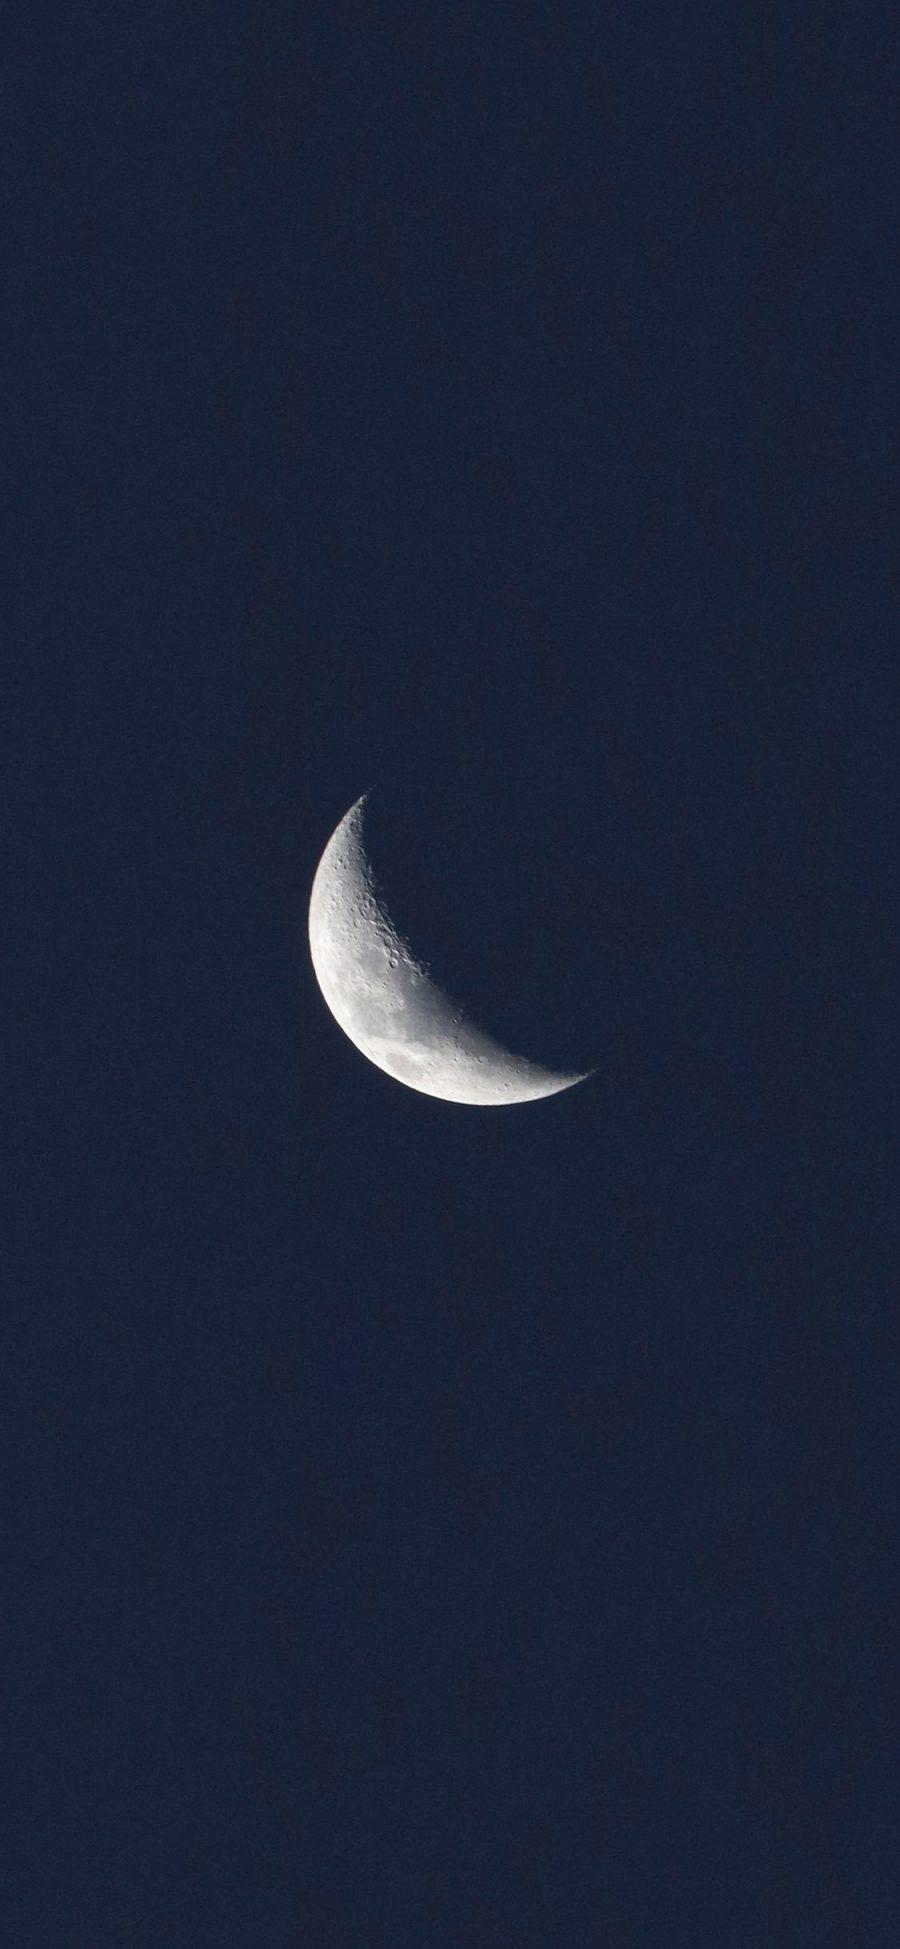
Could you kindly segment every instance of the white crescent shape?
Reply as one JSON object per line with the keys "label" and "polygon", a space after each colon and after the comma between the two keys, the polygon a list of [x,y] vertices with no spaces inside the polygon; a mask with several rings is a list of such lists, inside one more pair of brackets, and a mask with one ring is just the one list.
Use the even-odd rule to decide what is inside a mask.
{"label": "white crescent shape", "polygon": [[418,1091],[453,1102],[484,1106],[512,1104],[557,1094],[585,1078],[580,1074],[557,1074],[512,1053],[478,1029],[444,993],[398,933],[377,886],[365,845],[365,793],[343,817],[325,848],[313,881],[309,913],[309,941],[313,966],[322,994],[337,1022],[357,1048],[385,1073]]}

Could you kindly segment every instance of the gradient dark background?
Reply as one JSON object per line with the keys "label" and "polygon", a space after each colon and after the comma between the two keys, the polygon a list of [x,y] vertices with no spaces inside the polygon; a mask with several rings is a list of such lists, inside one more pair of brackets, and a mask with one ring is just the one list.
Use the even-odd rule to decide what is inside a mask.
{"label": "gradient dark background", "polygon": [[[1,1373],[4,1949],[395,1944],[630,1949],[895,1945],[900,1927],[891,1682],[897,1407],[887,1059],[897,1036],[878,880],[892,849],[886,781],[895,734],[881,675],[896,658],[896,148],[888,102],[897,38],[864,7],[262,5],[29,10],[7,34],[5,360],[3,1099],[6,1198]],[[413,764],[508,806],[511,959],[538,992],[565,974],[565,1021],[596,1038],[597,1077],[572,1093],[513,1111],[468,1111],[404,1091],[358,1057],[323,1009],[305,951],[305,904],[321,847],[354,797]],[[407,836],[448,948],[478,945],[491,902],[456,915],[413,820]]]}

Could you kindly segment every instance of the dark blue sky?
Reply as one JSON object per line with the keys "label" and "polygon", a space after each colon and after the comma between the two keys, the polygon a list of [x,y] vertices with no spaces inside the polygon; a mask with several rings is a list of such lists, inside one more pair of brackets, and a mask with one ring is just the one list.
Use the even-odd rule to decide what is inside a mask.
{"label": "dark blue sky", "polygon": [[[881,85],[897,54],[875,9],[703,8],[261,6],[29,11],[7,59],[13,250],[6,309],[4,1122],[8,1200],[2,1321],[4,1830],[0,1936],[9,1949],[446,1944],[454,1949],[789,1949],[897,1942],[893,1753],[885,1725],[896,1365],[890,1270],[885,941],[877,886],[890,849],[886,669],[895,656],[896,148]],[[460,1110],[403,1090],[360,1059],[323,1010],[304,945],[309,882],[331,828],[361,790],[417,768],[420,780],[454,779],[459,860],[472,855],[485,803],[498,813],[508,865],[467,908],[425,841],[441,800],[407,829],[410,892],[462,967],[504,885],[521,1021],[539,994],[587,1041],[598,1076],[572,1093],[507,1113]]]}

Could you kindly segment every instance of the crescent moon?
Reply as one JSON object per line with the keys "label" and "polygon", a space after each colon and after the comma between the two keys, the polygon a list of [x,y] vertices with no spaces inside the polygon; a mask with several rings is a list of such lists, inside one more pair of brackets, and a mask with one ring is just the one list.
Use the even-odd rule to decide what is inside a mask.
{"label": "crescent moon", "polygon": [[354,1045],[378,1068],[417,1091],[452,1102],[483,1106],[515,1104],[556,1094],[585,1079],[583,1074],[558,1074],[510,1051],[479,1029],[439,985],[395,927],[373,871],[365,840],[366,793],[345,814],[324,849],[313,883],[309,911],[309,945],[316,978],[331,1013]]}

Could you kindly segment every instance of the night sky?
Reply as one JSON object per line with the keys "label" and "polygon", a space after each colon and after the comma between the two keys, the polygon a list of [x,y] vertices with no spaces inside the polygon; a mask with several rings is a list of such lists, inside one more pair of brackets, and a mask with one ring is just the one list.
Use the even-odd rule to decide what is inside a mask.
{"label": "night sky", "polygon": [[[4,1770],[0,1936],[5,1949],[397,1949],[892,1949],[900,1938],[892,1673],[898,1408],[888,980],[889,672],[896,655],[896,144],[887,98],[897,39],[867,6],[336,4],[43,9],[38,0],[8,37],[4,615],[3,1224],[0,1700]],[[357,1054],[325,1010],[308,958],[305,915],[316,860],[343,811],[377,781],[392,819],[397,896],[453,979],[533,1055],[597,1065],[591,1080],[551,1100],[495,1111],[448,1105],[400,1087]]]}

